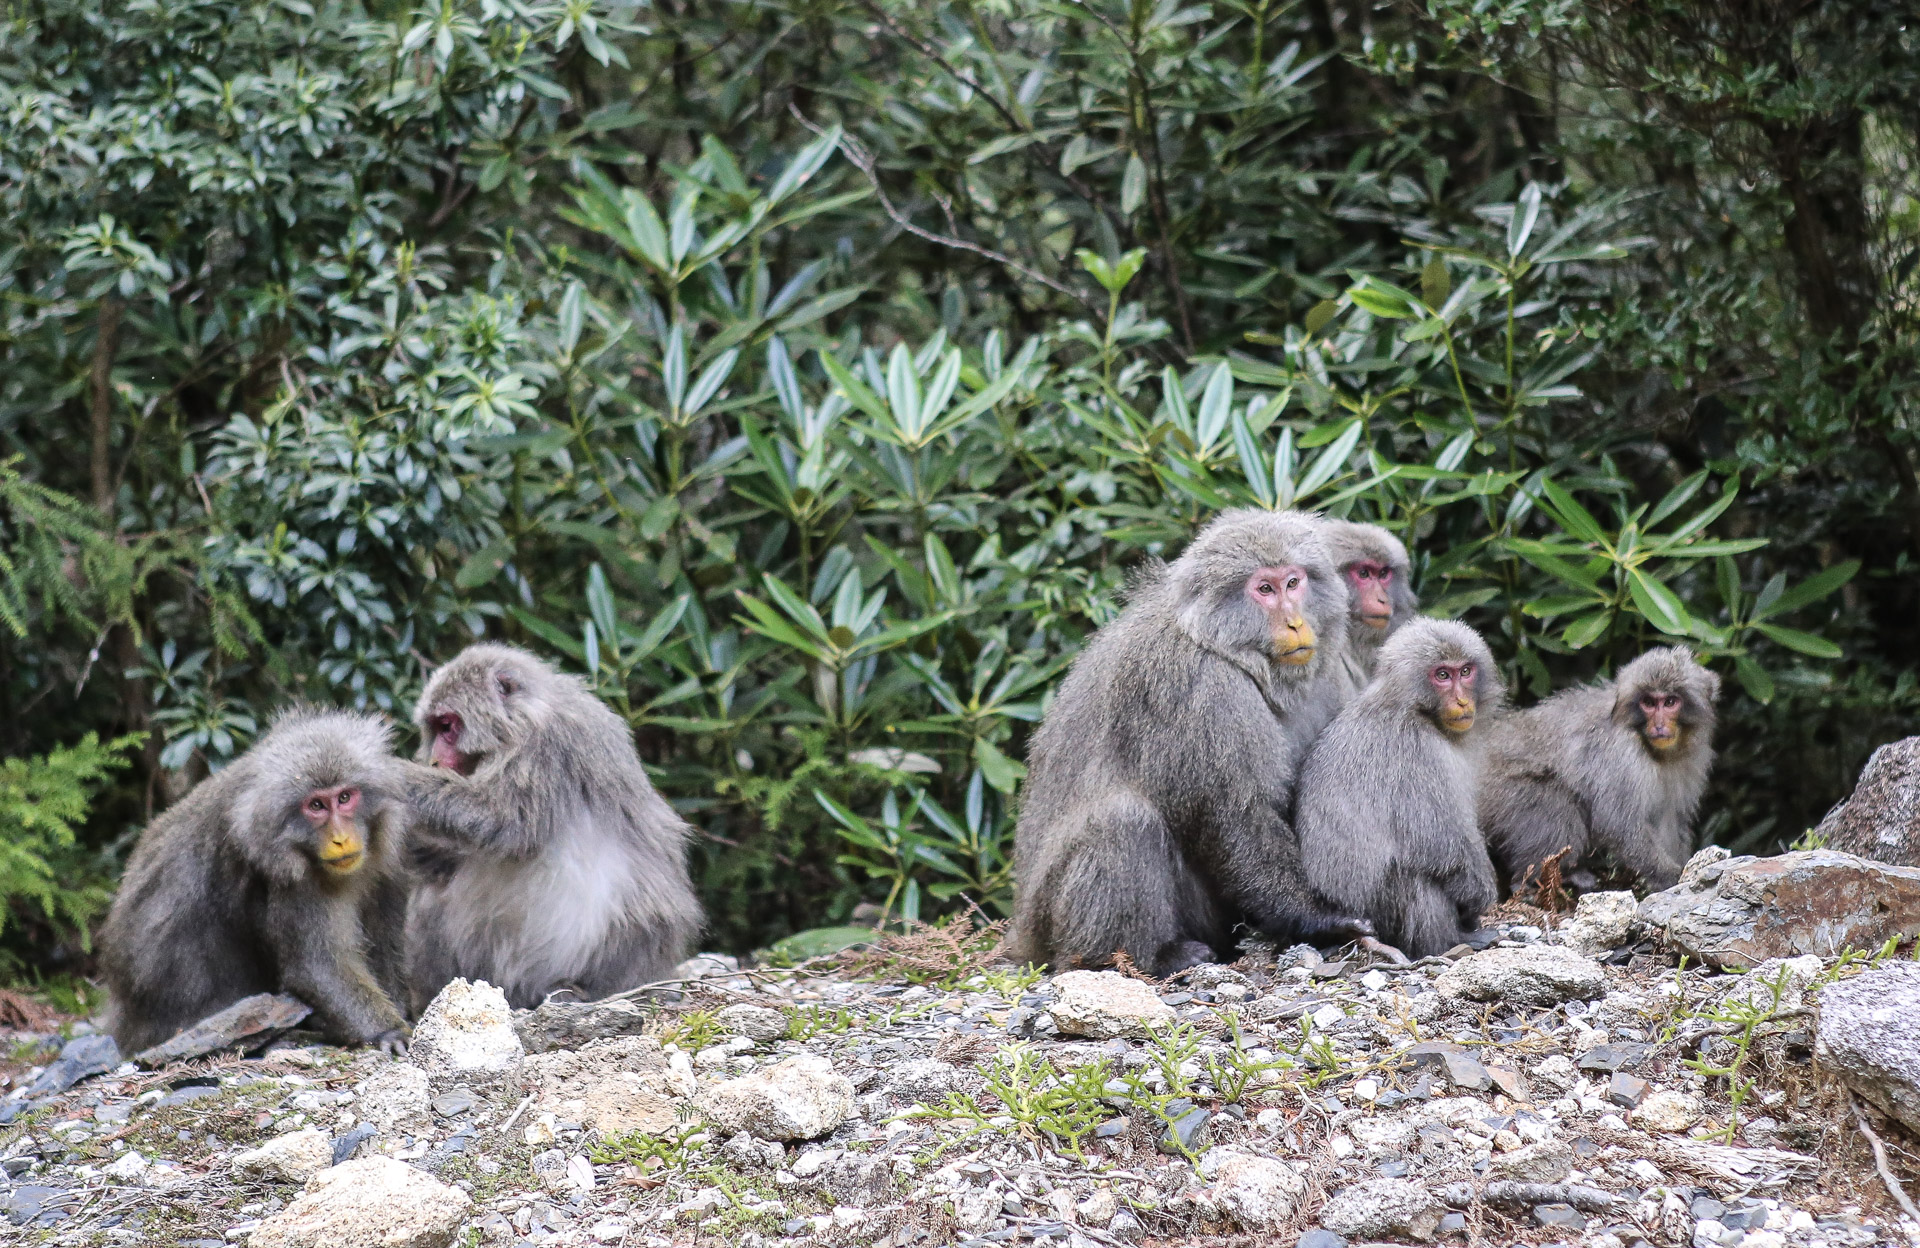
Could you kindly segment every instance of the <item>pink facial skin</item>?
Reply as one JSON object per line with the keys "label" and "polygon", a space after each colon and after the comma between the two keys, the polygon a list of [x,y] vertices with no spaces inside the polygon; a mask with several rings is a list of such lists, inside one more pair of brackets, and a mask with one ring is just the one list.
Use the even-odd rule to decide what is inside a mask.
{"label": "pink facial skin", "polygon": [[1651,747],[1663,750],[1669,748],[1680,739],[1678,716],[1682,700],[1675,694],[1654,691],[1643,695],[1638,705],[1645,719],[1642,735]]}
{"label": "pink facial skin", "polygon": [[1309,578],[1305,569],[1296,565],[1261,567],[1249,577],[1245,589],[1246,596],[1267,615],[1273,640],[1272,651],[1276,661],[1289,666],[1304,665],[1312,659],[1316,643],[1315,634],[1305,618],[1303,609],[1309,594]]}
{"label": "pink facial skin", "polygon": [[361,794],[357,788],[343,785],[311,791],[302,806],[302,812],[313,826],[316,837],[316,853],[325,870],[337,875],[350,874],[360,866],[365,857],[366,843],[358,822]]}
{"label": "pink facial skin", "polygon": [[1429,681],[1440,697],[1439,722],[1448,732],[1461,733],[1471,728],[1476,718],[1475,687],[1475,668],[1471,662],[1453,664],[1439,664],[1429,670]]}
{"label": "pink facial skin", "polygon": [[448,769],[462,775],[470,775],[478,760],[463,753],[458,749],[464,726],[459,716],[451,712],[435,717],[427,723],[433,735],[430,749],[431,765]]}
{"label": "pink facial skin", "polygon": [[334,819],[351,820],[356,817],[360,802],[360,792],[348,785],[312,791],[302,809],[306,816],[316,827]]}
{"label": "pink facial skin", "polygon": [[1371,627],[1384,630],[1391,621],[1393,611],[1389,593],[1393,574],[1392,569],[1375,561],[1362,560],[1351,564],[1346,571],[1359,615]]}

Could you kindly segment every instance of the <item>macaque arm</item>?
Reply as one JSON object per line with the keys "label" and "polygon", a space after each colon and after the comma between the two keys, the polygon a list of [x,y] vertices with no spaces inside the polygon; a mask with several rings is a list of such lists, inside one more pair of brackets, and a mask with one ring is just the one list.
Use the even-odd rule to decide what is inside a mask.
{"label": "macaque arm", "polygon": [[428,878],[444,879],[468,850],[481,849],[513,859],[536,854],[545,842],[548,821],[524,798],[530,786],[516,783],[512,776],[483,781],[412,763],[407,769],[409,805],[413,808],[411,858]]}
{"label": "macaque arm", "polygon": [[1221,884],[1228,897],[1263,935],[1278,939],[1337,937],[1343,939],[1373,934],[1371,925],[1357,916],[1327,904],[1308,887],[1294,830],[1273,806],[1258,801],[1239,815],[1239,826],[1219,835]]}
{"label": "macaque arm", "polygon": [[404,1027],[404,1017],[378,984],[363,955],[357,908],[347,901],[322,898],[310,884],[295,888],[274,888],[269,894],[265,917],[265,935],[278,958],[282,987],[314,1008],[331,1031],[355,1042],[372,1042]]}
{"label": "macaque arm", "polygon": [[1656,821],[1624,817],[1623,804],[1596,800],[1592,811],[1594,842],[1612,851],[1622,864],[1655,890],[1665,889],[1676,883],[1685,863],[1672,852],[1667,842],[1676,838]]}

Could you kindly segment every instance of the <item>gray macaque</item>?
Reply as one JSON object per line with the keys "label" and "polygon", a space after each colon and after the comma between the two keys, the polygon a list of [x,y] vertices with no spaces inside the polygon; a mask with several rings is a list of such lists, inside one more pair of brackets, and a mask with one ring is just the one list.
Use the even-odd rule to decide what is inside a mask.
{"label": "gray macaque", "polygon": [[1339,659],[1347,625],[1346,595],[1313,516],[1240,510],[1216,517],[1173,564],[1151,567],[1136,580],[1123,613],[1089,640],[1062,684],[1029,750],[1030,773],[1016,835],[1016,905],[1009,954],[1016,959],[1063,966],[1106,965],[1122,952],[1147,973],[1162,976],[1229,952],[1240,923],[1284,944],[1303,939],[1332,943],[1370,934],[1367,923],[1316,901],[1301,874],[1297,841],[1288,819],[1299,761],[1338,703],[1329,668]]}
{"label": "gray macaque", "polygon": [[1544,861],[1566,850],[1558,868],[1570,877],[1595,851],[1606,851],[1653,890],[1673,886],[1692,850],[1691,824],[1713,762],[1712,739],[1720,678],[1698,664],[1687,647],[1652,649],[1624,667],[1613,680],[1556,694],[1531,708],[1505,718],[1492,735],[1479,806],[1481,829],[1509,890],[1536,884]]}
{"label": "gray macaque", "polygon": [[635,750],[629,726],[582,683],[518,648],[484,643],[469,647],[432,676],[415,709],[424,763],[414,791],[416,856],[423,877],[409,907],[407,943],[413,1000],[419,1009],[453,978],[484,979],[503,990],[513,1006],[531,1008],[558,990],[591,1000],[665,978],[686,955],[704,920],[690,883],[685,858],[689,827],[653,787]]}
{"label": "gray macaque", "polygon": [[1416,958],[1439,954],[1457,945],[1498,897],[1495,873],[1476,823],[1476,804],[1487,729],[1499,712],[1502,690],[1492,655],[1478,632],[1460,623],[1418,618],[1393,634],[1379,650],[1374,678],[1315,742],[1302,770],[1296,819],[1306,878],[1321,896],[1338,909],[1368,918],[1382,939]]}
{"label": "gray macaque", "polygon": [[261,741],[153,821],[141,834],[100,938],[103,974],[109,988],[108,1027],[127,1055],[154,1045],[242,998],[264,992],[289,992],[313,1008],[315,1025],[332,1039],[403,1052],[407,1041],[403,947],[408,881],[404,860],[406,765],[391,755],[390,727],[378,717],[298,708],[281,714]]}
{"label": "gray macaque", "polygon": [[1346,697],[1356,697],[1372,678],[1381,647],[1394,632],[1413,618],[1419,607],[1411,585],[1411,567],[1408,552],[1399,539],[1379,525],[1341,520],[1326,520],[1326,535],[1329,549],[1347,586],[1351,605],[1349,639],[1340,670],[1341,685]]}

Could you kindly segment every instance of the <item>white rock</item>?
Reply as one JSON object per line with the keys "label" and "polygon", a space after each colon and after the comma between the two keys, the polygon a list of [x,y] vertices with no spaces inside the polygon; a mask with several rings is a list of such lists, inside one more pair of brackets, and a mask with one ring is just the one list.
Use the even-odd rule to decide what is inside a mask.
{"label": "white rock", "polygon": [[688,980],[736,974],[740,970],[738,957],[721,953],[708,952],[697,954],[679,964],[674,970],[674,978]]}
{"label": "white rock", "polygon": [[1805,1003],[1804,990],[1819,977],[1824,968],[1823,959],[1811,954],[1798,957],[1768,959],[1738,977],[1723,999],[1724,1004],[1740,1003],[1765,1009],[1793,1010],[1802,1008]]}
{"label": "white rock", "polygon": [[1208,1151],[1199,1164],[1202,1175],[1214,1181],[1213,1199],[1239,1226],[1254,1233],[1273,1232],[1288,1224],[1307,1189],[1306,1180],[1290,1166],[1278,1160],[1219,1146]]}
{"label": "white rock", "polygon": [[616,1218],[607,1218],[595,1224],[591,1229],[590,1233],[597,1242],[615,1244],[621,1242],[629,1232],[631,1224],[627,1220]]}
{"label": "white rock", "polygon": [[121,1183],[139,1183],[152,1163],[139,1152],[131,1149],[102,1169],[102,1173],[108,1178]]}
{"label": "white rock", "polygon": [[831,1131],[846,1119],[853,1105],[854,1088],[850,1080],[835,1072],[828,1060],[813,1054],[802,1054],[756,1072],[718,1084],[701,1095],[695,1103],[711,1125],[729,1133],[747,1131],[762,1139],[789,1140],[814,1138]]}
{"label": "white rock", "polygon": [[[670,1061],[653,1037],[622,1036],[595,1040],[576,1051],[560,1050],[526,1057],[520,1073],[523,1086],[536,1093],[536,1126],[541,1115],[578,1123],[607,1137],[640,1131],[658,1136],[673,1129],[677,1121],[676,1108],[682,1083],[672,1074]],[[529,1143],[551,1143],[552,1134]]]}
{"label": "white rock", "polygon": [[1530,1182],[1555,1183],[1565,1180],[1572,1167],[1572,1150],[1563,1143],[1553,1141],[1526,1145],[1496,1157],[1490,1163],[1490,1177]]}
{"label": "white rock", "polygon": [[1697,1097],[1674,1090],[1661,1090],[1650,1094],[1627,1115],[1632,1123],[1647,1131],[1668,1133],[1685,1131],[1699,1121],[1704,1113],[1704,1107]]}
{"label": "white rock", "polygon": [[1920,1133],[1920,1030],[1913,1023],[1920,1015],[1920,962],[1896,960],[1820,991],[1816,1054],[1823,1066],[1839,1075],[1851,1088],[1915,1131]]}
{"label": "white rock", "polygon": [[1556,1092],[1565,1092],[1574,1087],[1579,1080],[1578,1070],[1570,1058],[1563,1055],[1553,1055],[1535,1064],[1529,1072],[1530,1078]]}
{"label": "white rock", "polygon": [[1357,1183],[1334,1194],[1322,1208],[1319,1218],[1323,1227],[1350,1240],[1406,1235],[1419,1240],[1431,1239],[1445,1210],[1426,1188],[1410,1180],[1383,1178]]}
{"label": "white rock", "polygon": [[1562,946],[1536,944],[1509,949],[1495,948],[1469,955],[1444,972],[1434,981],[1437,990],[1451,999],[1544,1007],[1575,999],[1590,999],[1606,992],[1605,970],[1593,960]]}
{"label": "white rock", "polygon": [[1076,1206],[1076,1214],[1081,1224],[1098,1228],[1105,1228],[1119,1211],[1118,1199],[1110,1188],[1099,1188]]}
{"label": "white rock", "polygon": [[1057,997],[1049,1010],[1062,1033],[1100,1039],[1123,1037],[1146,1038],[1151,1026],[1171,1025],[1177,1018],[1174,1010],[1159,999],[1151,985],[1110,971],[1070,971],[1057,976],[1052,984]]}
{"label": "white rock", "polygon": [[1621,947],[1632,938],[1638,914],[1638,901],[1631,891],[1587,893],[1578,899],[1573,917],[1559,927],[1556,935],[1566,946],[1587,954],[1599,954]]}
{"label": "white rock", "polygon": [[565,1171],[568,1182],[577,1190],[584,1193],[592,1191],[595,1185],[596,1177],[591,1164],[584,1155],[575,1154],[567,1160]]}
{"label": "white rock", "polygon": [[446,1248],[472,1211],[473,1202],[466,1193],[390,1157],[355,1159],[319,1172],[308,1182],[303,1193],[285,1209],[264,1220],[248,1237],[249,1248]]}
{"label": "white rock", "polygon": [[257,1148],[236,1154],[231,1163],[235,1173],[240,1176],[303,1183],[332,1164],[332,1142],[327,1134],[313,1127],[306,1127],[271,1139]]}
{"label": "white rock", "polygon": [[408,1063],[396,1061],[381,1066],[354,1088],[356,1096],[354,1107],[358,1117],[383,1133],[414,1132],[425,1128],[431,1120],[429,1079],[424,1071]]}
{"label": "white rock", "polygon": [[742,1003],[727,1006],[718,1012],[715,1020],[726,1033],[761,1042],[778,1041],[786,1036],[789,1025],[787,1015],[771,1008]]}
{"label": "white rock", "polygon": [[512,1026],[512,1013],[503,992],[488,983],[455,978],[431,1001],[415,1027],[408,1060],[436,1079],[504,1074],[517,1068],[525,1054],[524,1045]]}

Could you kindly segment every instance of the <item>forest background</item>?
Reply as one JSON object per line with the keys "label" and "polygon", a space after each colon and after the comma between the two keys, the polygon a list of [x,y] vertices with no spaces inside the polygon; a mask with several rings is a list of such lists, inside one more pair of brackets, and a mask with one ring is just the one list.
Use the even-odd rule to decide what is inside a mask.
{"label": "forest background", "polygon": [[1872,746],[1914,730],[1920,405],[1920,29],[1894,0],[1399,0],[704,0],[396,3],[313,0],[4,0],[0,64],[0,742],[0,976],[71,985],[127,848],[148,817],[245,747],[291,699],[406,713],[427,669],[482,633],[527,645],[586,678],[630,720],[656,782],[701,830],[693,854],[714,947],[746,951],[881,901],[895,915],[1005,911],[1024,743],[1075,648],[1120,605],[1127,575],[1225,505],[1306,506],[1381,521],[1409,538],[1422,602],[1485,631],[1520,702],[1601,673],[1648,645],[1685,639],[1729,679],[1702,838],[1762,853],[1799,838],[1846,789]]}

